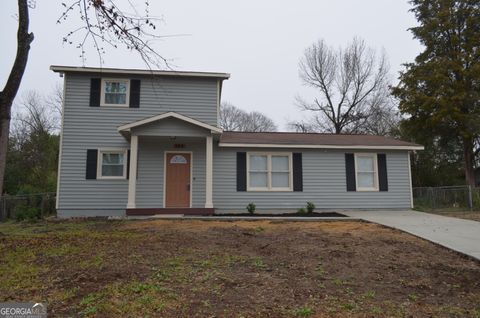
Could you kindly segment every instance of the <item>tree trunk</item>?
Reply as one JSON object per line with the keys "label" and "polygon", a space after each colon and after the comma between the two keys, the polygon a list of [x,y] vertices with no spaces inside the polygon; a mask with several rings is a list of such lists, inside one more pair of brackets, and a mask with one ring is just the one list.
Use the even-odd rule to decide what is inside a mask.
{"label": "tree trunk", "polygon": [[473,142],[472,138],[463,138],[463,148],[464,156],[465,174],[466,184],[475,187],[476,183],[475,176],[474,161],[474,157]]}
{"label": "tree trunk", "polygon": [[29,13],[28,0],[18,0],[18,20],[17,43],[17,50],[15,60],[4,88],[0,93],[0,197],[3,193],[3,187],[7,152],[8,148],[9,130],[10,126],[11,108],[15,97],[18,91],[26,66],[31,43],[34,38],[33,33],[28,33],[29,21]]}
{"label": "tree trunk", "polygon": [[0,184],[0,198],[3,191],[3,183],[5,171],[6,161],[6,151],[8,148],[9,132],[9,128],[10,120],[8,119],[2,119],[0,123],[0,167],[2,167],[0,170],[0,180],[2,181]]}
{"label": "tree trunk", "polygon": [[341,134],[342,132],[342,128],[340,124],[338,123],[334,123],[335,133],[336,134]]}

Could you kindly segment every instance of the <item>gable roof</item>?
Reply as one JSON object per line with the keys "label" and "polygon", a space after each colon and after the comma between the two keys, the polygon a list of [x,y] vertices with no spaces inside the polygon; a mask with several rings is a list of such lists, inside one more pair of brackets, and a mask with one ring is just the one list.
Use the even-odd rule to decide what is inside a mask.
{"label": "gable roof", "polygon": [[129,132],[133,128],[138,127],[164,119],[169,118],[175,118],[189,123],[209,130],[213,133],[222,133],[222,129],[202,122],[192,118],[180,114],[175,112],[168,112],[150,117],[140,120],[127,124],[121,126],[117,128],[118,132],[122,133],[123,132]]}
{"label": "gable roof", "polygon": [[373,135],[336,134],[314,133],[266,132],[223,132],[220,138],[219,147],[240,147],[285,148],[313,148],[336,149],[378,149],[401,150],[424,150],[423,146],[417,144],[386,137]]}
{"label": "gable roof", "polygon": [[103,68],[87,67],[63,66],[55,65],[51,65],[50,70],[61,73],[72,72],[95,73],[119,74],[132,75],[153,75],[157,76],[190,77],[216,78],[221,79],[228,79],[231,75],[227,73],[209,72],[179,71],[154,70],[136,69]]}

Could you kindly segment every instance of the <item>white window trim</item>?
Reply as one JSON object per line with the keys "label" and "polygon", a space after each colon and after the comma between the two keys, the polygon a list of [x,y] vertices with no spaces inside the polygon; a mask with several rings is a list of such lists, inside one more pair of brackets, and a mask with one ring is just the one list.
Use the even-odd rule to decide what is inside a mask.
{"label": "white window trim", "polygon": [[[128,154],[128,149],[124,148],[101,148],[103,149],[98,149],[97,164],[97,179],[112,180],[125,180],[127,176]],[[121,176],[103,176],[102,173],[103,154],[105,154],[106,153],[123,153],[124,157],[123,166],[123,175]]]}
{"label": "white window trim", "polygon": [[[120,78],[102,78],[101,83],[101,95],[100,106],[105,106],[124,107],[129,107],[130,87],[130,79]],[[106,103],[105,100],[105,93],[106,95],[105,88],[105,84],[107,81],[110,82],[124,82],[127,84],[126,97],[126,103],[124,104],[114,104]]]}
{"label": "white window trim", "polygon": [[[286,152],[247,152],[247,191],[250,192],[293,192],[293,170],[292,153]],[[289,164],[289,187],[272,187],[272,174],[271,157],[274,156],[288,156]],[[267,187],[250,187],[250,157],[253,156],[259,156],[257,155],[267,156]]]}
{"label": "white window trim", "polygon": [[[379,180],[378,171],[377,154],[375,153],[356,153],[354,154],[355,160],[355,173],[356,187],[356,191],[361,192],[378,192],[379,190]],[[374,179],[374,187],[360,187],[358,183],[359,178],[358,177],[359,171],[358,167],[357,160],[358,157],[371,157],[373,160],[374,176],[373,181]]]}

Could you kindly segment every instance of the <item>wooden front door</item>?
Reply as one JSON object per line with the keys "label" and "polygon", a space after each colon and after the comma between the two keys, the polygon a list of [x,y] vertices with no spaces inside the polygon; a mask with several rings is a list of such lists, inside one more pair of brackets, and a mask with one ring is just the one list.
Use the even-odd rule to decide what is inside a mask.
{"label": "wooden front door", "polygon": [[187,153],[167,153],[166,156],[165,204],[165,208],[186,208],[190,207],[191,175],[191,154]]}

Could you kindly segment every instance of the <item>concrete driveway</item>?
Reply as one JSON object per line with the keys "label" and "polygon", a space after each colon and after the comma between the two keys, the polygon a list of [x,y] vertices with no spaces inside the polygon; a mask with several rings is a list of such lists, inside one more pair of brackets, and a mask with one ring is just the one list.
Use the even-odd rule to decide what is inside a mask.
{"label": "concrete driveway", "polygon": [[343,214],[404,231],[459,252],[480,260],[480,222],[449,217],[432,214],[413,211],[357,211],[341,212]]}

